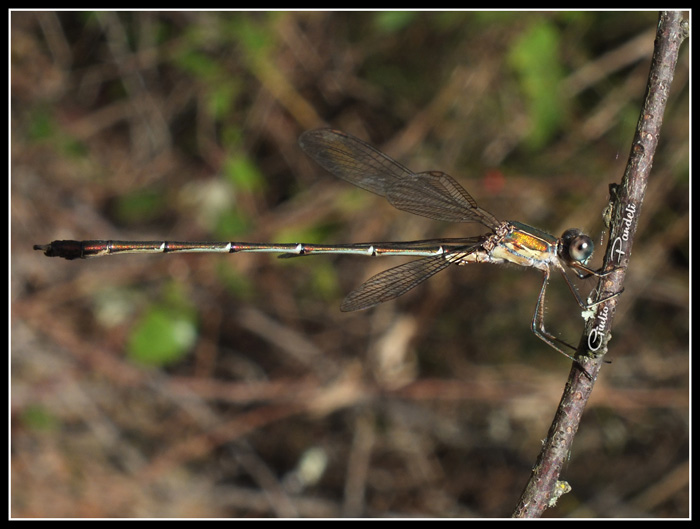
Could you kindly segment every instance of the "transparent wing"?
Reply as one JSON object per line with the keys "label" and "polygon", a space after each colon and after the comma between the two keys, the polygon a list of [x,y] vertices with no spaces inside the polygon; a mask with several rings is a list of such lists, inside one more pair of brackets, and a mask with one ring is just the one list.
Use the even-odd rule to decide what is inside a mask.
{"label": "transparent wing", "polygon": [[477,203],[463,187],[447,174],[435,171],[431,172],[415,173],[363,141],[342,132],[329,129],[320,129],[305,132],[301,136],[299,142],[302,149],[322,167],[336,176],[364,189],[385,197],[395,208],[433,219],[454,222],[479,222],[493,229],[500,223],[493,215],[478,207]]}
{"label": "transparent wing", "polygon": [[479,207],[476,202],[466,190],[450,176],[445,173],[437,171],[432,171],[421,173],[413,174],[392,184],[386,191],[386,198],[392,205],[398,209],[442,221],[457,222],[479,222],[492,229],[496,228],[500,223],[493,215]]}
{"label": "transparent wing", "polygon": [[386,190],[399,179],[413,175],[411,171],[363,141],[339,131],[328,129],[321,129],[304,132],[300,137],[299,142],[301,148],[322,167],[336,176],[364,189],[382,196],[386,196]]}
{"label": "transparent wing", "polygon": [[347,312],[371,308],[376,305],[399,297],[420,284],[432,276],[480,247],[479,245],[475,245],[461,252],[428,257],[416,260],[391,268],[373,276],[345,298],[341,305],[341,311]]}

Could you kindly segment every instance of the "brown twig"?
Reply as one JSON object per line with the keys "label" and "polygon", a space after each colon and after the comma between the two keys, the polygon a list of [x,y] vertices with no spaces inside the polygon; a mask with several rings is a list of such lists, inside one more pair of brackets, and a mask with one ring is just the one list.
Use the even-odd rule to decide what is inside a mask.
{"label": "brown twig", "polygon": [[[632,245],[655,152],[680,46],[688,33],[688,24],[680,12],[660,12],[654,50],[645,97],[624,176],[620,185],[611,187],[610,237],[605,257],[605,269],[614,271],[600,280],[599,299],[621,291],[630,257]],[[561,494],[570,490],[566,482],[559,481],[562,465],[567,459],[584,410],[605,355],[618,297],[614,297],[594,307],[596,312],[587,321],[577,354],[582,364],[574,364],[557,411],[529,480],[515,509],[513,517],[539,517]],[[585,369],[590,378],[582,371],[581,366]]]}

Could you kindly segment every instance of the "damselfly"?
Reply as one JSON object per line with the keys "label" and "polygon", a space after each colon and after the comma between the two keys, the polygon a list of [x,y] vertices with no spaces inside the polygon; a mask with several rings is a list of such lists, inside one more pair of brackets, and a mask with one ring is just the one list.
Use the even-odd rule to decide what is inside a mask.
{"label": "damselfly", "polygon": [[395,208],[436,220],[455,222],[479,222],[491,231],[480,236],[452,239],[438,239],[393,243],[365,243],[328,246],[302,243],[288,244],[234,242],[179,242],[159,241],[57,240],[45,245],[35,245],[33,249],[43,251],[47,256],[80,259],[128,253],[216,252],[220,253],[261,252],[281,253],[283,258],[320,254],[352,254],[372,256],[399,255],[423,257],[387,270],[372,277],[346,297],[341,306],[341,311],[355,311],[369,308],[402,295],[450,265],[464,265],[468,263],[511,263],[540,270],[544,276],[532,323],[532,332],[556,350],[570,358],[557,344],[576,349],[549,333],[544,327],[544,307],[545,295],[552,268],[560,271],[580,307],[587,309],[615,295],[609,296],[593,304],[587,303],[581,298],[566,272],[566,267],[571,268],[580,278],[607,275],[586,266],[593,253],[593,240],[578,229],[569,229],[559,238],[517,221],[499,221],[490,213],[480,208],[470,194],[449,175],[438,171],[415,173],[363,141],[342,132],[329,129],[306,131],[299,139],[300,147],[322,167],[336,176],[366,190],[385,197]]}

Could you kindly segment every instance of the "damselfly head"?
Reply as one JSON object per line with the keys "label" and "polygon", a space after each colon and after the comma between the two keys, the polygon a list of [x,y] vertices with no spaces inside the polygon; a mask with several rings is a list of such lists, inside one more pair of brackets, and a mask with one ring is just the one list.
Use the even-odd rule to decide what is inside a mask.
{"label": "damselfly head", "polygon": [[591,238],[578,229],[570,229],[564,232],[560,240],[559,251],[559,256],[568,263],[574,262],[586,265],[593,253],[594,249],[594,245]]}

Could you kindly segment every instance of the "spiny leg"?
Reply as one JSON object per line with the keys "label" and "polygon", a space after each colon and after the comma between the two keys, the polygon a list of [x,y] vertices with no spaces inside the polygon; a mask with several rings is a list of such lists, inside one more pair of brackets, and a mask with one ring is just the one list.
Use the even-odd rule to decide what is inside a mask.
{"label": "spiny leg", "polygon": [[570,348],[575,351],[576,348],[551,334],[545,329],[544,320],[544,312],[545,308],[544,303],[546,291],[550,276],[550,271],[548,268],[543,271],[543,281],[541,290],[537,301],[535,313],[532,322],[532,330],[534,334],[557,351],[573,361],[578,361],[574,356],[566,352],[556,345],[557,343]]}
{"label": "spiny leg", "polygon": [[[624,288],[599,300],[591,303],[583,300],[573,284],[571,282],[564,268],[560,267],[559,269],[566,281],[567,285],[582,309],[587,310],[620,295],[624,290]],[[596,270],[591,269],[579,263],[570,263],[569,266],[573,268],[577,276],[581,279],[585,279],[593,276],[600,278],[606,277],[612,273],[618,270],[618,268],[614,268],[608,271]]]}

